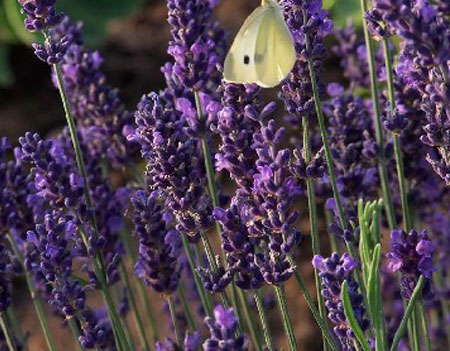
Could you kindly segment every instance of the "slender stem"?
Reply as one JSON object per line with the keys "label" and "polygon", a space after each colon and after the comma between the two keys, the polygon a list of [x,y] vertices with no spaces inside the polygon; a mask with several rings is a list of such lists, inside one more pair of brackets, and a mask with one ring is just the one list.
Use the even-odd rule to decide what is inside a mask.
{"label": "slender stem", "polygon": [[[321,318],[319,311],[312,298],[300,273],[297,270],[293,273],[305,299],[316,322],[319,326],[321,330],[323,335],[326,339],[330,348],[334,351],[338,351],[339,349],[325,319]],[[289,261],[293,264],[292,258],[289,257]]]}
{"label": "slender stem", "polygon": [[184,248],[192,274],[193,275],[195,284],[200,297],[201,302],[207,316],[212,317],[213,313],[211,306],[208,302],[206,292],[203,286],[196,270],[195,261],[194,257],[189,244],[188,240],[185,235],[181,235],[181,237]]}
{"label": "slender stem", "polygon": [[[449,303],[445,297],[441,293],[440,300],[441,306],[444,323],[444,327],[446,336],[446,339],[449,346],[450,344],[450,324],[446,322],[448,317],[450,316],[450,312]],[[439,271],[434,273],[433,275],[435,282],[436,286],[440,289],[444,289],[444,280],[441,269]]]}
{"label": "slender stem", "polygon": [[184,313],[186,317],[190,331],[192,332],[196,330],[197,329],[196,325],[195,320],[191,312],[191,309],[188,303],[187,298],[185,294],[185,290],[183,281],[180,280],[178,288],[178,294],[180,298],[183,308]]}
{"label": "slender stem", "polygon": [[[65,88],[61,72],[59,67],[56,63],[53,67],[65,114],[66,120],[71,138],[75,154],[78,169],[83,179],[84,185],[84,191],[86,204],[88,208],[94,208],[89,190],[88,177],[76,129],[75,121],[70,110],[68,97]],[[111,320],[113,330],[117,345],[124,345],[128,350],[130,345],[126,345],[125,333],[122,326],[113,300],[110,296],[107,288],[104,264],[103,260],[100,254],[95,258],[95,273],[100,283],[103,296],[107,304],[108,313]],[[92,224],[95,233],[98,237],[98,229],[95,217],[93,215]],[[83,240],[86,245],[88,243],[87,239],[83,233],[82,234]]]}
{"label": "slender stem", "polygon": [[[154,314],[148,300],[146,289],[141,279],[134,279],[131,284],[135,283],[137,286],[137,291],[139,300],[141,304],[144,308],[149,321],[150,326],[152,334],[153,340],[155,343],[158,339],[158,336]],[[136,260],[136,253],[132,245],[128,239],[129,238],[122,230],[121,235],[122,241],[125,247],[125,251],[129,254],[134,267]],[[132,289],[132,286],[129,288]]]}
{"label": "slender stem", "polygon": [[130,304],[131,309],[133,312],[132,314],[135,322],[140,340],[143,346],[145,351],[150,350],[150,345],[147,339],[145,330],[143,322],[140,314],[138,308],[133,290],[130,282],[128,277],[128,273],[125,266],[123,260],[120,264],[120,274],[127,293]]}
{"label": "slender stem", "polygon": [[7,311],[7,314],[8,320],[13,329],[13,333],[17,336],[19,343],[24,351],[28,351],[28,347],[26,337],[21,324],[18,320],[14,309],[13,306],[10,306]]}
{"label": "slender stem", "polygon": [[417,304],[418,315],[421,321],[422,333],[425,345],[425,350],[427,351],[431,351],[432,349],[429,330],[426,314],[422,301],[418,301]]}
{"label": "slender stem", "polygon": [[[128,311],[126,311],[126,314],[122,315],[122,317],[126,341],[133,349],[136,349],[133,338],[132,337],[131,328],[126,315]],[[119,288],[117,284],[111,287],[111,291],[112,289],[115,296],[117,302],[121,300],[121,296]],[[121,347],[125,347],[125,346],[124,342],[123,344],[122,342]]]}
{"label": "slender stem", "polygon": [[[308,177],[306,180],[308,201],[311,237],[313,255],[320,255],[320,242],[318,229],[317,208],[314,185],[313,179]],[[303,129],[303,135],[304,157],[307,166],[311,161],[311,148],[309,132],[309,121],[308,116],[304,115],[302,119]],[[326,319],[326,313],[324,301],[321,291],[322,290],[319,276],[317,270],[314,270],[315,283],[316,289],[316,296],[317,296],[319,312],[322,319]],[[328,351],[328,345],[323,335],[323,347],[324,351]]]}
{"label": "slender stem", "polygon": [[[331,247],[331,251],[334,252],[339,253],[339,244],[337,239],[336,236],[329,231],[328,230],[328,235]],[[325,217],[327,228],[332,222],[332,216],[330,211],[325,208],[324,207]]]}
{"label": "slender stem", "polygon": [[[408,233],[412,228],[412,223],[407,196],[407,185],[404,173],[403,159],[402,155],[400,138],[398,134],[393,134],[394,144],[394,149],[399,186],[401,197],[402,209],[405,229]],[[394,82],[391,52],[389,48],[389,42],[388,38],[384,38],[383,42],[385,61],[388,89],[388,93],[391,113],[394,113],[395,109],[395,97]]]}
{"label": "slender stem", "polygon": [[31,275],[24,265],[24,259],[22,253],[19,248],[17,243],[11,233],[8,233],[8,238],[12,249],[15,255],[24,269],[26,282],[39,322],[45,338],[47,347],[49,351],[55,351],[56,349],[54,340],[49,328],[47,319],[42,302],[37,292]]}
{"label": "slender stem", "polygon": [[284,288],[281,286],[274,285],[276,295],[279,308],[281,314],[286,335],[287,334],[289,347],[291,351],[297,351],[298,348],[293,327],[289,313],[286,303],[286,300],[284,292]]}
{"label": "slender stem", "polygon": [[[379,170],[381,184],[384,202],[386,210],[388,222],[391,229],[395,228],[396,224],[394,207],[390,191],[389,190],[389,182],[386,164],[384,147],[384,143],[381,120],[381,110],[379,100],[379,96],[376,71],[374,49],[372,40],[371,40],[366,21],[363,20],[363,28],[367,53],[368,63],[370,75],[370,83],[373,108],[373,122],[374,120],[376,139],[378,144]],[[367,5],[366,0],[360,0],[360,5],[363,19],[367,10]]]}
{"label": "slender stem", "polygon": [[254,291],[253,295],[258,311],[259,316],[263,331],[265,341],[266,345],[268,351],[274,351],[275,349],[274,344],[270,330],[268,322],[267,317],[259,291]]}
{"label": "slender stem", "polygon": [[[328,139],[322,107],[316,75],[313,63],[311,59],[308,59],[308,66],[312,88],[315,107],[319,125],[320,132],[325,153],[326,162],[333,194],[337,207],[339,220],[342,228],[345,229],[347,226],[347,222],[341,198],[338,190],[334,165],[330,147]],[[310,51],[310,39],[307,34],[305,37],[305,42],[306,50]],[[303,15],[304,21],[306,24],[307,18],[306,11],[303,9]]]}
{"label": "slender stem", "polygon": [[[203,135],[201,139],[201,143],[204,159],[209,192],[214,209],[220,206],[217,188],[215,180],[215,175],[210,148],[209,147],[207,136]],[[212,248],[206,235],[204,233],[201,237],[207,254],[208,259],[212,269],[216,266]],[[198,91],[194,91],[197,116],[200,122],[204,121],[204,118],[199,93]],[[237,299],[233,298],[232,305],[238,316],[240,315],[240,307]],[[222,229],[219,223],[215,222],[217,232],[221,240]],[[229,299],[224,291],[221,295],[222,300],[229,305]],[[242,327],[242,322],[240,319],[238,324],[239,324],[237,332],[241,333]],[[233,292],[235,283],[233,279],[231,283]],[[252,323],[248,319],[247,323]],[[223,253],[223,246],[222,248],[222,255]]]}
{"label": "slender stem", "polygon": [[417,304],[420,298],[420,296],[416,302],[416,303],[415,307],[411,316],[412,326],[412,335],[413,345],[412,347],[413,351],[421,351],[420,332],[418,322],[417,308]]}
{"label": "slender stem", "polygon": [[82,348],[79,338],[80,334],[80,331],[75,318],[69,318],[68,323],[74,337],[77,344],[78,349],[82,351],[83,350],[83,346]]}
{"label": "slender stem", "polygon": [[[230,284],[231,288],[231,293],[232,305],[237,307],[236,308],[235,313],[239,321],[243,321],[242,313],[242,309],[248,309],[249,309],[249,305],[248,304],[247,299],[242,299],[244,292],[236,287],[236,283],[235,285],[234,283]],[[252,323],[254,322],[250,319],[246,319],[249,324],[249,328],[251,328]],[[241,307],[240,309],[239,299],[245,304],[241,310]],[[251,314],[250,317],[251,319]]]}
{"label": "slender stem", "polygon": [[243,310],[245,317],[248,322],[249,329],[251,337],[253,341],[255,349],[259,351],[262,351],[262,346],[258,336],[257,330],[251,314],[251,311],[248,304],[247,298],[244,292],[240,289],[239,289],[241,293],[239,296],[241,300],[242,305],[244,306]]}
{"label": "slender stem", "polygon": [[174,303],[172,295],[167,297],[167,302],[168,304],[171,317],[174,328],[174,332],[176,341],[178,346],[182,347],[181,338],[182,334],[181,333],[178,322]]}
{"label": "slender stem", "polygon": [[17,351],[16,344],[15,346],[14,336],[13,336],[7,320],[6,315],[5,313],[0,313],[0,325],[8,347],[9,351]]}
{"label": "slender stem", "polygon": [[155,318],[152,309],[148,300],[146,289],[143,283],[139,280],[137,284],[138,292],[141,303],[144,307],[147,316],[149,321],[151,332],[152,332],[153,340],[155,343],[158,339],[158,333],[157,331]]}
{"label": "slender stem", "polygon": [[421,293],[424,283],[424,277],[420,276],[415,288],[405,310],[405,312],[401,322],[395,333],[390,351],[395,351],[398,349],[398,345],[400,341],[406,330],[407,325],[410,318],[415,310],[416,302],[421,295]]}

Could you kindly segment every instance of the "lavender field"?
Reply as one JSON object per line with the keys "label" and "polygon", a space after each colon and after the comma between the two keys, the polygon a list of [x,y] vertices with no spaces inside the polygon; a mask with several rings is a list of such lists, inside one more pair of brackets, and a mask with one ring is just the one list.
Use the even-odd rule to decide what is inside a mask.
{"label": "lavender field", "polygon": [[[78,350],[231,351],[445,351],[450,349],[450,0],[169,0],[98,3],[81,1],[79,6],[60,0],[0,0],[0,351]],[[276,84],[265,84],[271,74],[278,79]]]}

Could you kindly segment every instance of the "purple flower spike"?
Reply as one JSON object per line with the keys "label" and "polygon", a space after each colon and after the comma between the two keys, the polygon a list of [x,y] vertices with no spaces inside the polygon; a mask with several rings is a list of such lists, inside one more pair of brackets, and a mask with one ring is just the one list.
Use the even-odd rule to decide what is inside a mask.
{"label": "purple flower spike", "polygon": [[172,250],[172,246],[166,242],[166,237],[172,237],[177,234],[170,231],[170,223],[164,222],[162,207],[158,204],[158,200],[155,194],[149,194],[139,189],[131,200],[134,206],[133,217],[135,228],[135,232],[139,240],[139,256],[135,266],[135,271],[137,276],[159,293],[171,294],[175,291],[178,285],[180,270],[176,253]]}
{"label": "purple flower spike", "polygon": [[63,18],[63,14],[56,12],[55,6],[56,4],[56,0],[18,0],[18,2],[21,6],[21,11],[26,17],[24,23],[27,30],[31,32],[40,31],[48,29],[60,23]]}
{"label": "purple flower spike", "polygon": [[209,317],[205,318],[205,322],[210,331],[211,336],[204,343],[202,348],[206,351],[224,351],[228,350],[239,351],[245,351],[249,349],[249,344],[246,335],[235,336],[235,334],[238,323],[232,308],[227,310],[221,304],[214,308],[214,315],[215,321]]}
{"label": "purple flower spike", "polygon": [[433,264],[432,256],[434,251],[433,245],[429,239],[426,229],[419,233],[412,229],[408,234],[401,230],[394,230],[391,234],[391,245],[392,251],[387,254],[388,262],[388,266],[393,272],[400,271],[401,275],[402,295],[407,299],[411,298],[412,293],[417,283],[419,276],[422,275],[426,278],[425,285],[423,289],[423,293],[424,297],[430,299],[433,295],[431,281],[432,274],[436,270]]}
{"label": "purple flower spike", "polygon": [[345,351],[354,351],[354,345],[355,337],[345,316],[343,305],[341,299],[341,287],[344,281],[348,282],[349,293],[351,302],[355,313],[355,316],[362,330],[366,330],[370,324],[369,320],[365,316],[365,309],[363,301],[363,297],[359,292],[359,287],[357,282],[353,280],[352,275],[353,271],[356,267],[354,260],[346,253],[339,257],[338,253],[334,253],[328,258],[324,258],[319,255],[315,255],[312,262],[313,266],[318,271],[322,284],[322,295],[325,301],[325,305],[328,311],[328,319],[335,325],[333,330]]}
{"label": "purple flower spike", "polygon": [[169,44],[168,53],[172,56],[175,61],[173,65],[167,66],[164,70],[168,75],[173,77],[185,88],[189,90],[204,91],[207,87],[207,83],[213,81],[218,81],[220,74],[217,70],[217,65],[223,60],[224,50],[224,34],[211,19],[213,4],[202,0],[169,0],[167,4],[168,10],[168,21],[172,28],[171,32],[172,36],[172,40]]}

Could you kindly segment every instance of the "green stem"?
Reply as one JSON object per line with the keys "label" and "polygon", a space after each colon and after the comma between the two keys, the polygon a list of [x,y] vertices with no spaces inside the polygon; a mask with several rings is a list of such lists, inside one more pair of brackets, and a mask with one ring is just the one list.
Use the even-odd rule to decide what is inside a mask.
{"label": "green stem", "polygon": [[45,338],[47,347],[49,351],[56,351],[55,343],[49,328],[47,319],[42,302],[37,292],[32,278],[30,273],[26,269],[24,265],[24,259],[22,253],[19,248],[17,243],[11,233],[8,233],[8,238],[12,249],[15,255],[24,269],[26,282],[39,322]]}
{"label": "green stem", "polygon": [[[449,346],[450,344],[450,324],[445,321],[447,321],[447,317],[450,316],[450,312],[449,303],[445,297],[441,293],[440,300],[444,324],[445,333],[446,335],[446,339]],[[436,286],[440,289],[444,289],[444,279],[441,270],[434,273],[433,276]]]}
{"label": "green stem", "polygon": [[186,317],[190,331],[192,332],[196,330],[197,330],[196,324],[192,314],[191,309],[188,302],[186,297],[185,292],[184,284],[182,280],[180,280],[178,288],[178,294],[180,298],[183,308],[184,313]]}
{"label": "green stem", "polygon": [[[65,88],[61,72],[59,66],[56,64],[53,66],[64,110],[67,123],[75,154],[77,166],[84,183],[84,192],[86,204],[88,208],[94,208],[89,189],[88,176],[83,158],[80,144],[76,130],[76,126],[75,121],[70,110],[68,97]],[[105,271],[103,259],[99,253],[95,260],[95,273],[100,283],[103,296],[107,304],[108,314],[111,321],[113,330],[117,345],[125,345],[125,351],[127,351],[131,348],[126,343],[125,333],[120,321],[113,299],[110,296],[107,288]],[[92,226],[97,237],[98,235],[98,229],[95,217],[94,215],[92,221]],[[82,238],[86,246],[88,247],[88,240],[82,232]]]}
{"label": "green stem", "polygon": [[[394,144],[394,149],[399,187],[401,196],[402,210],[405,230],[408,232],[412,229],[412,223],[407,196],[407,185],[404,173],[403,159],[402,155],[400,138],[398,134],[393,134]],[[391,113],[393,114],[395,110],[395,94],[392,61],[392,56],[389,47],[389,39],[384,37],[383,42],[385,61],[388,89],[388,93]]]}
{"label": "green stem", "polygon": [[[320,328],[324,337],[327,341],[330,348],[334,351],[338,351],[339,350],[337,346],[325,319],[321,317],[318,309],[314,302],[312,297],[309,292],[307,288],[303,278],[297,269],[296,271],[295,269],[294,276],[296,279],[298,285],[310,309],[311,313],[317,324]],[[288,255],[288,259],[291,265],[296,265],[292,258]]]}
{"label": "green stem", "polygon": [[248,323],[250,334],[254,344],[255,349],[259,351],[262,351],[262,346],[260,340],[259,341],[257,330],[254,322],[252,316],[251,311],[248,304],[247,297],[246,297],[244,292],[240,289],[239,289],[241,293],[239,295],[242,305],[244,306],[243,311],[246,319]]}
{"label": "green stem", "polygon": [[0,325],[8,347],[9,351],[17,351],[17,350],[12,333],[7,320],[6,315],[5,313],[0,313]]}
{"label": "green stem", "polygon": [[[201,143],[204,159],[209,192],[214,209],[220,206],[217,188],[215,180],[215,173],[211,153],[206,134],[201,137]],[[211,268],[214,270],[216,266],[215,260],[212,248],[206,235],[204,233],[201,237],[204,245]],[[197,116],[202,123],[204,119],[200,98],[198,90],[194,92]],[[240,307],[237,299],[233,298],[232,302],[235,313],[239,316],[240,314]],[[221,293],[221,297],[224,303],[229,305],[229,300],[225,292]],[[216,229],[220,239],[221,239],[222,229],[219,223],[216,221]],[[240,333],[242,329],[242,320],[239,319],[238,333]],[[231,282],[232,288],[232,292],[235,288],[234,280]],[[223,246],[222,249],[222,253],[224,257],[223,248]],[[247,322],[252,323],[249,319]]]}
{"label": "green stem", "polygon": [[[336,236],[329,231],[328,232],[328,236],[330,243],[331,247],[331,251],[339,254],[339,244],[337,239]],[[332,215],[330,211],[325,208],[324,207],[325,217],[327,228],[332,222]]]}
{"label": "green stem", "polygon": [[200,279],[196,270],[195,260],[188,240],[185,235],[181,235],[181,237],[184,248],[192,274],[193,275],[195,284],[200,297],[201,302],[207,316],[212,317],[213,313],[212,308],[207,298],[207,294]]}
{"label": "green stem", "polygon": [[[306,180],[309,214],[313,255],[320,255],[321,252],[320,247],[320,242],[318,229],[317,208],[315,195],[314,180],[308,177]],[[303,135],[304,157],[307,166],[311,161],[311,148],[309,132],[309,121],[308,116],[304,115],[302,119],[303,129]],[[319,276],[317,270],[314,270],[315,283],[316,289],[316,296],[317,296],[319,312],[322,319],[326,319],[326,313],[324,301],[321,291],[322,290]],[[328,351],[328,345],[323,334],[323,350]]]}
{"label": "green stem", "polygon": [[408,321],[412,315],[415,309],[416,301],[420,298],[422,289],[425,281],[423,276],[420,276],[415,288],[405,310],[405,312],[401,322],[394,336],[392,345],[389,351],[397,351],[398,345],[407,328]]}
{"label": "green stem", "polygon": [[[314,99],[316,112],[318,120],[320,132],[325,153],[325,157],[330,180],[331,187],[338,211],[338,215],[341,226],[344,230],[347,226],[347,222],[344,210],[342,201],[338,190],[334,165],[326,129],[318,87],[316,76],[313,64],[311,60],[308,60],[308,64]],[[309,43],[308,37],[306,42]],[[310,45],[307,43],[307,47]]]}
{"label": "green stem", "polygon": [[123,261],[120,264],[120,271],[121,277],[127,293],[130,304],[131,309],[133,313],[132,313],[137,329],[138,333],[141,343],[144,347],[144,350],[146,351],[150,350],[150,345],[147,339],[145,330],[143,322],[140,313],[139,313],[133,289],[129,280],[127,271]]}
{"label": "green stem", "polygon": [[422,333],[425,345],[425,347],[426,351],[431,351],[432,349],[429,330],[427,319],[424,307],[422,301],[418,301],[417,304],[417,308],[419,317],[421,321]]}
{"label": "green stem", "polygon": [[148,318],[152,334],[153,340],[155,343],[158,339],[158,334],[156,326],[156,323],[153,311],[148,300],[146,289],[146,288],[140,279],[137,284],[138,292],[141,303],[144,307],[146,314]]}
{"label": "green stem", "polygon": [[[379,100],[379,96],[374,51],[372,39],[371,41],[366,21],[363,20],[363,28],[367,53],[370,76],[370,83],[373,108],[373,122],[374,120],[376,139],[378,144],[379,160],[379,171],[382,190],[389,226],[393,230],[396,226],[395,213],[392,198],[389,189],[389,182],[386,164],[384,147],[384,143],[381,120],[381,110]],[[367,10],[367,5],[366,0],[360,0],[360,5],[363,19]]]}
{"label": "green stem", "polygon": [[77,348],[81,351],[83,350],[83,347],[82,347],[79,339],[80,333],[77,323],[75,318],[70,318],[68,321],[69,327],[75,339],[77,346]]}
{"label": "green stem", "polygon": [[175,338],[178,346],[182,346],[181,340],[182,335],[179,326],[176,313],[175,307],[172,296],[168,296],[167,298],[167,302],[168,304],[171,317],[174,329]]}
{"label": "green stem", "polygon": [[265,341],[266,345],[268,351],[274,351],[275,349],[274,344],[270,330],[268,322],[267,317],[259,291],[254,291],[254,295],[253,293],[254,298],[257,308],[259,316],[263,331]]}
{"label": "green stem", "polygon": [[[127,317],[125,314],[123,317],[122,315],[124,330],[127,344],[131,346],[133,350],[136,349],[132,336],[130,324],[128,322]],[[111,287],[115,295],[116,301],[120,301],[121,299],[120,291],[118,285],[116,284]],[[121,343],[121,347],[125,347],[125,343]]]}
{"label": "green stem", "polygon": [[28,347],[26,338],[21,323],[18,321],[17,316],[13,307],[14,306],[10,306],[7,311],[7,315],[8,321],[12,327],[13,331],[13,333],[17,336],[19,343],[22,347],[23,351],[28,351]]}
{"label": "green stem", "polygon": [[286,303],[286,300],[283,286],[274,285],[274,289],[276,294],[278,306],[282,317],[284,329],[287,336],[288,340],[289,347],[291,351],[297,351],[298,348],[293,327],[291,320]]}
{"label": "green stem", "polygon": [[[139,300],[141,304],[144,308],[149,321],[150,326],[152,334],[153,340],[155,343],[158,339],[158,336],[154,314],[148,300],[146,289],[141,279],[136,279],[132,281],[135,282],[137,286],[137,291]],[[128,239],[129,238],[122,230],[121,235],[122,241],[125,247],[125,251],[130,255],[132,263],[133,263],[133,268],[136,261],[136,253],[132,245]],[[132,286],[129,287],[132,289]]]}

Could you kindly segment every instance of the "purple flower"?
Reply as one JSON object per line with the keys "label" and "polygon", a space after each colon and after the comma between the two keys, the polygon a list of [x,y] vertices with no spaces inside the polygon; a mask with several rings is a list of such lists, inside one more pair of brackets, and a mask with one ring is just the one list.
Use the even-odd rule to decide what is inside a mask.
{"label": "purple flower", "polygon": [[223,244],[223,249],[226,254],[227,263],[232,270],[236,272],[236,285],[242,289],[258,289],[263,285],[264,279],[258,267],[255,263],[255,257],[258,241],[251,238],[248,232],[247,226],[245,224],[245,220],[242,216],[238,197],[232,199],[230,207],[226,210],[220,208],[214,209],[214,217],[218,222],[222,224],[223,230],[222,240]]}
{"label": "purple flower", "polygon": [[174,58],[174,64],[165,67],[164,71],[169,77],[173,75],[170,80],[175,79],[184,87],[189,90],[203,91],[209,88],[208,83],[216,81],[216,86],[220,74],[217,70],[216,66],[223,61],[224,33],[218,29],[217,23],[211,22],[211,17],[213,5],[202,0],[169,0],[167,6],[169,11],[168,16],[168,21],[172,28],[171,32],[172,36],[172,40],[169,44],[168,53]]}
{"label": "purple flower", "polygon": [[315,255],[312,262],[314,268],[318,270],[322,285],[322,295],[325,301],[325,305],[328,311],[328,318],[334,325],[333,331],[341,343],[344,350],[352,351],[355,350],[354,346],[355,336],[345,316],[343,305],[341,298],[341,287],[344,281],[347,281],[351,303],[357,320],[362,330],[366,330],[370,324],[369,320],[365,316],[365,309],[363,301],[363,297],[359,291],[359,287],[357,282],[352,279],[352,271],[358,267],[352,258],[346,253],[340,257],[337,253],[333,253],[328,259],[318,255]]}
{"label": "purple flower", "polygon": [[177,257],[174,253],[170,244],[165,241],[167,237],[173,238],[174,234],[170,228],[170,224],[163,220],[163,209],[158,202],[157,193],[149,194],[139,189],[131,200],[134,206],[133,219],[136,234],[139,240],[139,256],[135,265],[135,271],[137,276],[159,293],[171,294],[175,291],[178,285],[180,270]]}
{"label": "purple flower", "polygon": [[[315,116],[314,102],[307,59],[311,59],[315,68],[315,72],[319,82],[325,55],[324,39],[332,30],[333,26],[332,21],[327,18],[328,12],[322,9],[321,1],[309,0],[289,0],[284,2],[286,10],[286,20],[294,38],[298,59],[292,71],[289,75],[282,87],[281,98],[285,103],[287,112],[290,114],[289,121],[297,126],[301,124],[301,118],[305,115],[312,117]],[[307,50],[305,38],[307,34],[310,41],[310,46]],[[319,84],[320,95],[325,91],[323,84]],[[304,21],[304,12],[306,16],[306,21]]]}
{"label": "purple flower", "polygon": [[119,96],[118,91],[107,84],[105,75],[101,70],[103,59],[99,52],[91,51],[84,47],[80,23],[71,24],[67,16],[61,24],[50,31],[52,40],[65,40],[67,50],[60,60],[60,69],[70,106],[71,112],[77,121],[77,130],[81,134],[87,149],[87,156],[97,158],[106,158],[114,168],[123,168],[136,154],[136,145],[127,141],[123,131],[131,124],[133,115],[126,110]]}
{"label": "purple flower", "polygon": [[61,22],[63,17],[62,13],[58,13],[55,8],[56,0],[18,0],[18,2],[21,6],[21,11],[26,17],[24,23],[25,23],[25,27],[29,32],[41,31],[45,30],[54,26]]}
{"label": "purple flower", "polygon": [[204,342],[203,347],[205,351],[217,351],[224,350],[243,351],[249,349],[248,341],[246,335],[235,336],[238,323],[232,308],[226,309],[221,305],[217,305],[214,310],[214,320],[209,317],[205,318],[205,322],[211,334],[209,338]]}
{"label": "purple flower", "polygon": [[383,21],[390,31],[398,35],[403,39],[399,61],[396,72],[404,84],[416,91],[414,106],[425,113],[426,119],[421,122],[424,133],[421,137],[422,142],[434,149],[426,158],[435,171],[446,183],[450,184],[450,168],[447,155],[450,148],[450,142],[448,136],[450,110],[447,108],[449,99],[448,93],[449,89],[450,36],[448,34],[450,23],[445,11],[449,10],[444,6],[438,6],[428,1],[417,1],[411,4],[409,1],[403,0],[390,1],[386,0],[377,0],[375,4],[375,9],[378,13],[378,20]]}
{"label": "purple flower", "polygon": [[219,149],[215,156],[216,160],[216,169],[219,171],[226,170],[242,191],[250,191],[253,175],[255,172],[254,162],[256,158],[255,150],[252,148],[253,136],[258,130],[263,119],[273,112],[274,104],[270,104],[260,111],[259,104],[259,96],[261,89],[254,85],[249,86],[225,83],[222,84],[223,93],[222,102],[224,107],[217,115],[217,123],[211,125],[211,129],[220,136],[221,142]]}
{"label": "purple flower", "polygon": [[73,317],[76,312],[85,308],[86,300],[84,289],[78,281],[72,277],[72,267],[74,256],[71,245],[74,234],[74,224],[72,220],[61,217],[56,213],[45,215],[44,223],[36,225],[35,230],[28,232],[25,260],[25,266],[36,275],[41,276],[52,288],[49,303],[67,318]]}
{"label": "purple flower", "polygon": [[[201,345],[201,337],[200,332],[197,331],[192,333],[186,333],[183,345],[183,351],[195,351],[199,349]],[[162,342],[157,342],[155,346],[156,351],[178,351],[177,345],[171,340],[171,339],[167,338]]]}
{"label": "purple flower", "polygon": [[177,223],[177,229],[180,233],[189,235],[193,238],[197,237],[200,230],[208,230],[212,224],[212,208],[209,196],[205,192],[206,180],[203,161],[198,141],[190,137],[185,133],[186,121],[179,112],[167,107],[157,95],[153,93],[142,98],[135,115],[137,128],[129,138],[138,142],[141,147],[141,152],[147,163],[147,180],[149,188],[156,191],[165,201],[168,208],[175,216]]}
{"label": "purple flower", "polygon": [[[353,23],[349,22],[345,28],[335,28],[334,35],[339,44],[332,46],[332,52],[340,58],[340,65],[343,70],[344,77],[349,81],[351,90],[352,90],[358,87],[370,88],[370,77],[367,58],[367,53],[364,38],[358,36]],[[376,57],[376,63],[377,75],[380,81],[384,80],[382,76],[384,57],[381,49],[375,53]],[[329,95],[334,97],[335,95],[328,91]]]}
{"label": "purple flower", "polygon": [[432,256],[434,249],[432,244],[428,237],[426,230],[424,230],[419,234],[416,230],[411,230],[408,234],[401,230],[393,230],[391,234],[391,245],[392,251],[387,254],[388,260],[388,266],[392,272],[400,271],[401,275],[402,294],[406,299],[410,299],[419,277],[423,275],[426,280],[423,292],[424,297],[430,299],[433,295],[431,288],[431,279],[432,275],[435,270]]}

